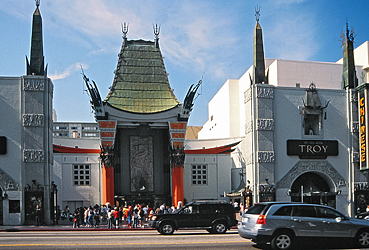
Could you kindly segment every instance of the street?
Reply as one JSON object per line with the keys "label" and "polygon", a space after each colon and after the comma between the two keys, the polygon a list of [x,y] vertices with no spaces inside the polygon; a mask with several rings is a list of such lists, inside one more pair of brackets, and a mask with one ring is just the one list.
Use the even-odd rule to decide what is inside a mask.
{"label": "street", "polygon": [[[255,244],[248,240],[242,239],[238,234],[236,229],[232,229],[225,234],[210,234],[203,230],[181,230],[177,231],[172,235],[166,236],[160,235],[156,230],[118,231],[33,231],[11,232],[0,232],[0,249],[213,249],[244,249],[258,249]],[[322,249],[334,249],[332,248],[319,248]]]}

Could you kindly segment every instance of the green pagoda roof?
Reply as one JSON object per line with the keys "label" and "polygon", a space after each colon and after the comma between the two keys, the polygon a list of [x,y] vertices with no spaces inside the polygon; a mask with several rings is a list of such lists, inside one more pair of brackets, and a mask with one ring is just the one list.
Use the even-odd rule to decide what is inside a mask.
{"label": "green pagoda roof", "polygon": [[127,41],[125,37],[120,53],[114,79],[110,91],[104,101],[109,105],[120,110],[136,113],[153,113],[165,111],[173,108],[179,105],[180,103],[175,96],[170,86],[164,64],[162,55],[157,42],[138,40],[133,40]]}

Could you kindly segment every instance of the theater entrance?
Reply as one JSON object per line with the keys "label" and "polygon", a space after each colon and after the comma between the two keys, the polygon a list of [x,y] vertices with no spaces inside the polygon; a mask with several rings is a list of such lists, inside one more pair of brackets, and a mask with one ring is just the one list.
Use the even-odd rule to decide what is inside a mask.
{"label": "theater entrance", "polygon": [[334,191],[334,187],[332,183],[320,175],[316,173],[312,172],[308,172],[303,174],[296,179],[292,185],[291,190],[291,201],[296,202],[302,202],[306,203],[315,204],[327,205],[335,208],[336,204],[336,194]]}

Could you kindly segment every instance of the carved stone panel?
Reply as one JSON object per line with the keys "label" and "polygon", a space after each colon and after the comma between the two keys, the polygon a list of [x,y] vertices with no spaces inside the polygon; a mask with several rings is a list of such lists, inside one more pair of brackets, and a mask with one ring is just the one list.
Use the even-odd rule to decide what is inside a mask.
{"label": "carved stone panel", "polygon": [[274,97],[274,88],[270,87],[264,87],[258,86],[257,89],[257,98],[266,98],[273,99]]}
{"label": "carved stone panel", "polygon": [[44,115],[42,114],[24,114],[23,117],[23,126],[43,126],[44,124]]}
{"label": "carved stone panel", "polygon": [[248,165],[253,163],[253,154],[251,153],[252,154],[247,154],[245,157],[245,164]]}
{"label": "carved stone panel", "polygon": [[274,119],[258,119],[257,121],[257,125],[256,129],[259,130],[274,130]]}
{"label": "carved stone panel", "polygon": [[24,79],[23,86],[23,90],[26,91],[44,91],[44,80],[40,79]]}
{"label": "carved stone panel", "polygon": [[19,191],[20,189],[20,187],[19,183],[18,183],[5,172],[1,169],[0,170],[0,186],[3,191]]}
{"label": "carved stone panel", "polygon": [[149,136],[148,137],[130,136],[130,164],[131,192],[141,192],[154,191],[153,167],[153,137]]}
{"label": "carved stone panel", "polygon": [[258,162],[261,163],[273,163],[275,159],[274,151],[259,151],[258,154]]}
{"label": "carved stone panel", "polygon": [[355,121],[351,123],[353,124],[352,125],[351,128],[352,126],[352,131],[350,132],[355,133],[359,132],[359,122]]}
{"label": "carved stone panel", "polygon": [[253,131],[253,122],[251,121],[246,124],[245,125],[245,134],[247,134]]}
{"label": "carved stone panel", "polygon": [[347,187],[348,183],[330,163],[326,161],[299,161],[277,184],[277,188],[290,188],[295,180],[301,175],[308,172],[318,172],[323,173],[329,177],[334,182],[336,186],[343,186]]}
{"label": "carved stone panel", "polygon": [[23,156],[24,162],[35,163],[39,163],[44,162],[45,156],[44,150],[28,149],[24,149],[23,152]]}
{"label": "carved stone panel", "polygon": [[251,100],[252,96],[252,91],[251,93],[252,89],[250,88],[244,92],[244,103],[246,103]]}

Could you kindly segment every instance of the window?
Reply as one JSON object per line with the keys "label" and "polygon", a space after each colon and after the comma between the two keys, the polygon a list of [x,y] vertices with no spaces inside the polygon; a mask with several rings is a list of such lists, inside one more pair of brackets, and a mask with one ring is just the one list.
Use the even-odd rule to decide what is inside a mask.
{"label": "window", "polygon": [[276,211],[273,215],[278,216],[291,216],[292,206],[285,206],[283,207],[282,207]]}
{"label": "window", "polygon": [[294,206],[292,216],[301,217],[317,217],[317,216],[316,212],[315,207],[311,206]]}
{"label": "window", "polygon": [[207,185],[207,165],[192,165],[192,173],[191,175],[192,185]]}
{"label": "window", "polygon": [[333,219],[339,217],[344,218],[344,216],[336,211],[333,210],[328,208],[322,207],[318,207],[319,214],[321,218],[331,218]]}
{"label": "window", "polygon": [[73,164],[73,177],[74,185],[83,186],[88,186],[90,185],[91,167],[90,165],[79,165],[75,164],[74,166]]}

